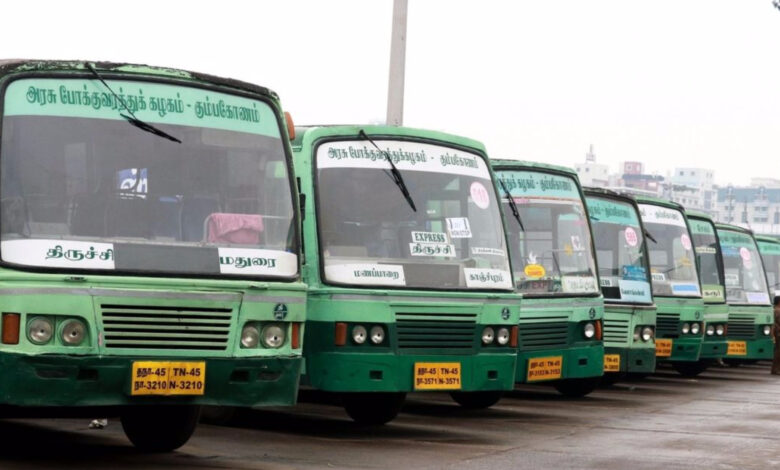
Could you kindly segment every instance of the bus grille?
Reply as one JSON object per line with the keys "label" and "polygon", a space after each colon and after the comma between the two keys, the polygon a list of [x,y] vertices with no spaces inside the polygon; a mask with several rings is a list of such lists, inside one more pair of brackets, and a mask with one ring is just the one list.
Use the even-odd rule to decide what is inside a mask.
{"label": "bus grille", "polygon": [[756,329],[754,323],[754,315],[748,314],[730,314],[728,320],[728,330],[727,334],[728,338],[750,339],[755,338]]}
{"label": "bus grille", "polygon": [[102,304],[101,308],[105,348],[121,349],[226,350],[228,343],[233,311],[228,308],[205,308]]}
{"label": "bus grille", "polygon": [[629,318],[604,318],[604,326],[603,339],[605,344],[612,343],[627,344],[629,339]]}
{"label": "bus grille", "polygon": [[475,333],[477,314],[473,313],[460,314],[446,313],[418,313],[396,312],[396,324],[399,349],[473,349],[476,339]]}
{"label": "bus grille", "polygon": [[679,313],[665,313],[657,312],[656,329],[656,336],[661,338],[668,337],[679,337],[679,327],[680,317]]}
{"label": "bus grille", "polygon": [[566,346],[568,343],[568,315],[554,315],[550,316],[544,316],[521,319],[519,325],[519,332],[520,346],[522,350],[535,349],[546,349]]}

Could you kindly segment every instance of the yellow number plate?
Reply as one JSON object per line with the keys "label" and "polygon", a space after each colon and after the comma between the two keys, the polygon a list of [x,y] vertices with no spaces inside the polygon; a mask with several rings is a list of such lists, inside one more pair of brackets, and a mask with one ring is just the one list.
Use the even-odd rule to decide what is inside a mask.
{"label": "yellow number plate", "polygon": [[747,346],[745,341],[728,341],[727,355],[738,355],[743,356],[747,355]]}
{"label": "yellow number plate", "polygon": [[604,357],[604,372],[620,372],[620,354],[605,354]]}
{"label": "yellow number plate", "polygon": [[655,339],[656,349],[656,357],[669,357],[672,355],[672,351],[673,339]]}
{"label": "yellow number plate", "polygon": [[562,377],[562,356],[554,356],[550,357],[546,357],[532,358],[528,360],[527,377],[527,381],[529,382],[558,379]]}
{"label": "yellow number plate", "polygon": [[205,379],[206,366],[205,362],[179,362],[157,361],[141,361],[133,363],[132,370],[131,395],[204,395]]}
{"label": "yellow number plate", "polygon": [[414,368],[414,390],[457,390],[461,389],[461,363],[426,363],[415,363]]}

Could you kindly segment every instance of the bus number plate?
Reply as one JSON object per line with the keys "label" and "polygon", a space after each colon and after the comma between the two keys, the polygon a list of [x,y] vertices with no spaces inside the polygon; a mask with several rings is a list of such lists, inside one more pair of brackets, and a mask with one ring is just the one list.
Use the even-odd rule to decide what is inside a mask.
{"label": "bus number plate", "polygon": [[620,372],[620,354],[604,354],[604,372]]}
{"label": "bus number plate", "polygon": [[461,383],[461,363],[439,363],[419,362],[414,364],[414,390],[460,390],[462,386]]}
{"label": "bus number plate", "polygon": [[736,355],[743,356],[747,355],[747,348],[746,341],[728,341],[727,355]]}
{"label": "bus number plate", "polygon": [[205,379],[206,366],[205,362],[179,362],[157,361],[139,361],[133,363],[132,370],[131,395],[204,395]]}
{"label": "bus number plate", "polygon": [[546,357],[532,358],[528,360],[527,379],[528,382],[559,379],[562,377],[562,356],[553,356],[551,357]]}
{"label": "bus number plate", "polygon": [[669,357],[672,355],[672,351],[673,339],[655,339],[656,349],[656,357]]}

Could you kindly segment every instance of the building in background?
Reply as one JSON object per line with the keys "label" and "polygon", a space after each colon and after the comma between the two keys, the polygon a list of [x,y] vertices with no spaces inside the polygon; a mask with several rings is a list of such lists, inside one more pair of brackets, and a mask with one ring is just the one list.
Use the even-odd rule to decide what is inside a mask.
{"label": "building in background", "polygon": [[665,198],[681,204],[687,208],[702,211],[714,216],[716,211],[715,206],[715,201],[717,197],[717,193],[714,182],[714,171],[706,168],[675,168],[674,172],[670,175],[667,181],[663,186],[662,194]]}
{"label": "building in background", "polygon": [[780,234],[780,181],[767,178],[753,178],[750,186],[744,187],[727,186],[717,189],[717,198],[714,214],[716,220],[743,226],[761,234]]}
{"label": "building in background", "polygon": [[585,163],[581,163],[575,164],[575,169],[578,174],[580,182],[583,186],[600,187],[606,187],[610,184],[609,165],[596,163],[596,157],[591,144],[589,150],[586,154],[586,158]]}

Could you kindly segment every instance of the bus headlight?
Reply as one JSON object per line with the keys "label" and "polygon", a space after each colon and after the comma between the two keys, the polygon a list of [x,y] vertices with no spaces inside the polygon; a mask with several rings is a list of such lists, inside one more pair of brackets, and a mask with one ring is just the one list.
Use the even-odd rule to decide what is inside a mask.
{"label": "bus headlight", "polygon": [[384,329],[380,326],[373,326],[370,331],[370,338],[372,343],[376,344],[380,344],[384,341],[385,337],[385,333]]}
{"label": "bus headlight", "polygon": [[771,326],[769,325],[765,325],[763,328],[763,334],[767,336],[769,336],[771,333]]}
{"label": "bus headlight", "polygon": [[53,333],[53,327],[52,323],[49,319],[42,317],[35,317],[28,324],[28,339],[33,343],[37,345],[42,345],[47,343],[51,340]]}
{"label": "bus headlight", "polygon": [[64,344],[71,346],[76,346],[81,344],[84,340],[86,336],[86,325],[81,321],[77,319],[70,319],[63,324],[61,332],[61,338]]}
{"label": "bus headlight", "polygon": [[695,335],[699,334],[700,330],[700,324],[696,322],[695,322],[691,324],[691,334]]}
{"label": "bus headlight", "polygon": [[709,336],[713,336],[715,333],[715,328],[714,326],[710,324],[711,325],[707,325],[706,330],[706,334]]}
{"label": "bus headlight", "polygon": [[366,328],[361,325],[355,325],[352,330],[352,337],[353,341],[357,344],[362,344],[366,341],[368,334]]}
{"label": "bus headlight", "polygon": [[494,341],[495,337],[495,333],[493,329],[493,328],[488,326],[483,329],[482,336],[482,343],[485,345],[491,344]]}
{"label": "bus headlight", "polygon": [[242,330],[241,337],[241,343],[242,347],[247,348],[255,348],[259,344],[260,334],[256,326],[251,325],[245,325]]}
{"label": "bus headlight", "polygon": [[653,328],[649,326],[644,326],[642,330],[641,336],[643,341],[647,342],[651,340],[652,340],[654,333]]}
{"label": "bus headlight", "polygon": [[683,334],[687,334],[690,332],[690,328],[691,328],[689,323],[684,323],[682,326],[682,332]]}
{"label": "bus headlight", "polygon": [[589,322],[584,325],[583,329],[583,333],[585,338],[590,339],[594,337],[596,332],[596,328],[594,324],[591,322]]}
{"label": "bus headlight", "polygon": [[281,326],[274,324],[271,325],[266,325],[262,330],[261,336],[263,344],[266,348],[270,348],[275,349],[280,347],[284,344],[285,338],[285,331]]}
{"label": "bus headlight", "polygon": [[720,336],[724,335],[725,331],[725,329],[724,325],[720,324],[715,327],[715,331],[718,336]]}
{"label": "bus headlight", "polygon": [[510,333],[508,328],[502,327],[498,329],[498,330],[496,338],[497,343],[502,346],[508,344],[510,339]]}

